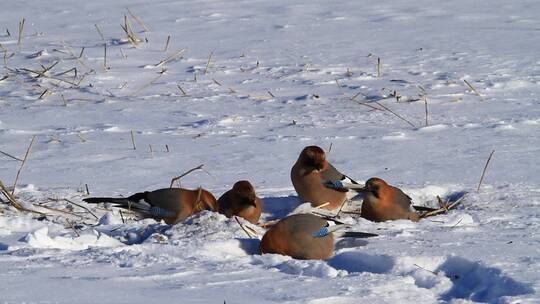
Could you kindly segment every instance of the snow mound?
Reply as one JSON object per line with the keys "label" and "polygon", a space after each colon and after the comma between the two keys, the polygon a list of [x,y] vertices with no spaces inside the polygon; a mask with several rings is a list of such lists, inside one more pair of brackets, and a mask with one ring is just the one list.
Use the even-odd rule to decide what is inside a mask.
{"label": "snow mound", "polygon": [[48,227],[44,227],[26,235],[23,240],[25,242],[30,246],[36,248],[50,248],[70,250],[84,250],[90,247],[114,247],[122,245],[122,243],[110,237],[95,230],[82,234],[76,237],[58,236],[53,237],[49,236],[49,231]]}

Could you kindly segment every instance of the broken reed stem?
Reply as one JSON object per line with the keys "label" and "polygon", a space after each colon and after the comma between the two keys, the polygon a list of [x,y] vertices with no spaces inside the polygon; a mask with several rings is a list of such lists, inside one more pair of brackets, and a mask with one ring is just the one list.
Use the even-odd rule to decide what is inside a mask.
{"label": "broken reed stem", "polygon": [[104,43],[104,55],[103,68],[106,72],[108,70],[107,61],[107,45],[108,44]]}
{"label": "broken reed stem", "polygon": [[203,168],[204,164],[200,164],[199,166],[193,168],[178,176],[171,179],[170,186],[170,188],[173,188],[174,182],[179,180],[183,177],[189,174],[194,171],[199,170],[201,170]]}
{"label": "broken reed stem", "polygon": [[15,160],[20,161],[22,162],[23,160],[19,158],[7,153],[0,150],[0,154],[2,154]]}
{"label": "broken reed stem", "polygon": [[171,36],[169,35],[168,35],[165,46],[163,51],[166,52],[168,49],[170,41]]}
{"label": "broken reed stem", "polygon": [[20,23],[19,21],[18,36],[18,41],[17,43],[19,51],[21,49],[22,41],[22,36],[24,28],[25,23],[25,19],[24,17]]}
{"label": "broken reed stem", "polygon": [[485,98],[477,91],[475,87],[466,80],[464,79],[465,84],[478,96],[480,97],[482,101],[485,101]]}
{"label": "broken reed stem", "polygon": [[120,209],[119,211],[123,225],[124,224],[126,223],[122,212]]}
{"label": "broken reed stem", "polygon": [[380,77],[381,75],[381,60],[378,56],[377,61],[377,77]]}
{"label": "broken reed stem", "polygon": [[374,103],[378,105],[387,111],[391,113],[402,120],[410,125],[414,128],[416,128],[416,126],[408,120],[396,113],[387,107],[383,105],[377,101],[374,101]]}
{"label": "broken reed stem", "polygon": [[128,96],[133,96],[137,94],[143,90],[150,86],[162,76],[164,74],[159,74],[158,76],[153,79],[153,80],[146,84],[141,87],[135,91],[131,94]]}
{"label": "broken reed stem", "polygon": [[136,150],[136,148],[134,134],[133,130],[130,131],[131,135],[131,140],[133,148],[133,150]]}
{"label": "broken reed stem", "polygon": [[187,96],[187,94],[185,90],[179,85],[177,85],[178,89],[182,92],[183,96]]}
{"label": "broken reed stem", "polygon": [[162,60],[153,66],[157,67],[161,67],[160,66],[178,58],[181,54],[185,52],[187,50],[184,48],[182,48],[166,58]]}
{"label": "broken reed stem", "polygon": [[20,203],[18,203],[16,199],[10,194],[8,189],[2,181],[0,179],[0,193],[2,193],[6,198],[10,204],[18,210],[22,210],[24,209]]}
{"label": "broken reed stem", "polygon": [[85,47],[83,46],[78,57],[78,59],[82,58],[85,50]]}
{"label": "broken reed stem", "polygon": [[495,150],[492,150],[492,151],[489,156],[487,160],[481,175],[479,183],[477,188],[477,192],[479,192],[481,186],[487,169],[493,154],[494,154]]}
{"label": "broken reed stem", "polygon": [[244,227],[240,222],[237,216],[234,216],[235,219],[238,224],[241,228],[246,234],[250,239],[254,238],[252,236]]}
{"label": "broken reed stem", "polygon": [[428,105],[427,98],[428,97],[424,96],[425,113],[425,125],[427,128],[428,124]]}
{"label": "broken reed stem", "polygon": [[65,107],[67,107],[68,106],[67,101],[63,94],[61,94],[61,97],[63,101]]}
{"label": "broken reed stem", "polygon": [[85,184],[85,188],[87,196],[88,195],[90,195],[88,184]]}
{"label": "broken reed stem", "polygon": [[322,204],[315,207],[313,208],[317,209],[320,209],[325,207],[331,204],[329,203],[331,202],[326,202]]}
{"label": "broken reed stem", "polygon": [[52,211],[67,214],[81,218],[81,219],[84,218],[84,217],[78,214],[64,210],[59,209],[51,207],[45,205],[37,204],[33,204],[33,206],[46,209]]}
{"label": "broken reed stem", "polygon": [[210,64],[213,53],[214,52],[211,52],[208,58],[208,60],[205,67],[204,74],[205,75],[206,75]]}
{"label": "broken reed stem", "polygon": [[65,201],[76,206],[81,208],[85,210],[92,215],[95,219],[99,219],[90,209],[79,204],[75,203],[72,201],[68,199],[64,199],[64,201]]}
{"label": "broken reed stem", "polygon": [[18,170],[16,176],[11,194],[11,195],[15,195],[14,194],[19,177],[22,169],[24,165],[25,164],[34,142],[36,137],[36,135],[35,134],[32,138],[31,142],[28,147],[22,161],[21,165]]}
{"label": "broken reed stem", "polygon": [[77,237],[80,237],[80,234],[79,233],[74,226],[72,222],[68,221],[70,220],[66,218],[66,222],[67,222],[70,228],[72,228],[72,229],[75,233]]}
{"label": "broken reed stem", "polygon": [[144,30],[145,31],[150,31],[149,29],[141,19],[133,13],[131,11],[128,7],[127,9],[128,13]]}
{"label": "broken reed stem", "polygon": [[[100,38],[101,38],[104,43],[105,41],[105,39],[103,33],[97,24],[94,24],[97,31],[100,36]],[[82,52],[81,53],[82,55]]]}

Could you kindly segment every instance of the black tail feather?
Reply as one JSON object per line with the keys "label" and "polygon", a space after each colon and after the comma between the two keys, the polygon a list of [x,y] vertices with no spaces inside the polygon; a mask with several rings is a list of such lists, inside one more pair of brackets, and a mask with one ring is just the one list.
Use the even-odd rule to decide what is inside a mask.
{"label": "black tail feather", "polygon": [[379,235],[377,234],[370,233],[364,232],[348,231],[341,233],[341,237],[361,238],[364,238],[375,237]]}
{"label": "black tail feather", "polygon": [[417,211],[424,211],[429,212],[437,210],[437,209],[425,206],[421,206],[413,205],[412,207]]}
{"label": "black tail feather", "polygon": [[100,197],[96,197],[84,198],[83,201],[92,204],[105,203],[109,203],[113,204],[117,207],[139,212],[145,214],[150,210],[151,206],[147,203],[138,200],[142,198],[144,194],[138,193],[134,195],[127,198]]}

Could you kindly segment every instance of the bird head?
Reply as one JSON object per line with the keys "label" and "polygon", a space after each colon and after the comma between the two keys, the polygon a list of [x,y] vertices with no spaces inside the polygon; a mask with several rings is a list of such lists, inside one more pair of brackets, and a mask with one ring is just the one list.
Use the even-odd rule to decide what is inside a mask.
{"label": "bird head", "polygon": [[375,178],[371,178],[365,183],[365,187],[361,189],[359,189],[367,195],[372,196],[377,199],[380,199],[381,195],[385,190],[388,186],[388,184],[382,179],[374,177]]}
{"label": "bird head", "polygon": [[325,154],[324,150],[317,146],[306,146],[302,151],[299,158],[302,164],[307,167],[318,171],[324,169],[326,163]]}
{"label": "bird head", "polygon": [[232,190],[239,198],[242,203],[248,205],[256,206],[256,199],[257,199],[254,188],[249,181],[243,180],[236,182],[233,186]]}

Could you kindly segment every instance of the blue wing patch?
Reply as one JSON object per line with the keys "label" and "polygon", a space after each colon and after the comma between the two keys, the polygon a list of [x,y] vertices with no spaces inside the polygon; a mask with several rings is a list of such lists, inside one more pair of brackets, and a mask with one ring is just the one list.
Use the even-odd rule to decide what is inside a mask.
{"label": "blue wing patch", "polygon": [[325,186],[329,188],[337,190],[341,190],[346,189],[343,185],[341,181],[337,181],[333,182],[329,181],[325,183]]}
{"label": "blue wing patch", "polygon": [[324,237],[328,235],[329,233],[329,231],[327,226],[322,227],[318,232],[317,232],[313,234],[313,237],[318,238]]}
{"label": "blue wing patch", "polygon": [[168,211],[164,209],[154,206],[150,208],[150,214],[154,215],[153,216],[161,218],[173,217],[177,216],[175,212]]}

